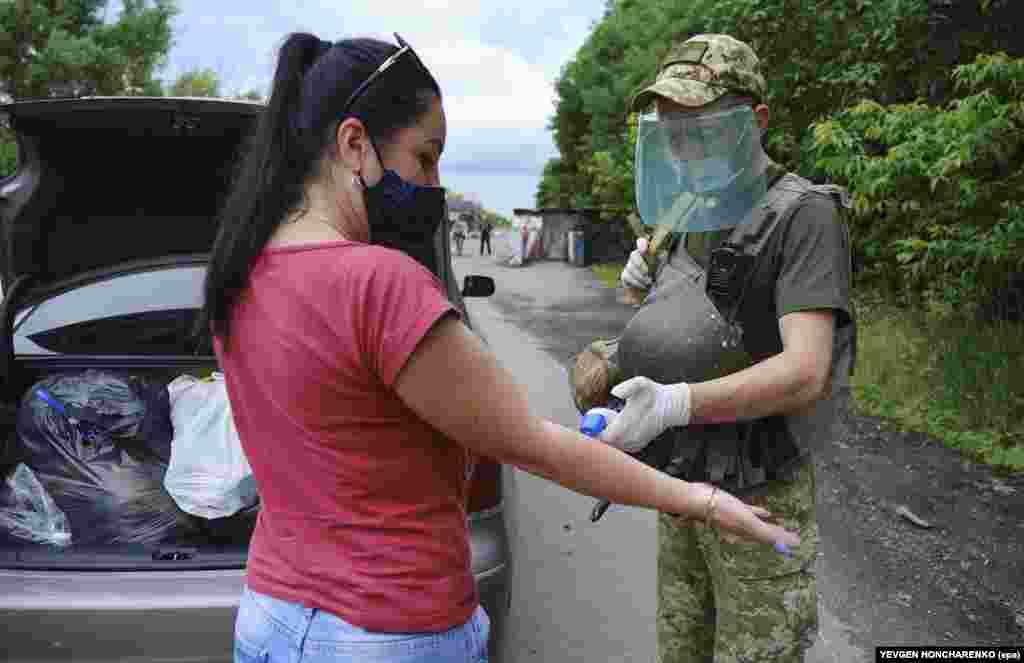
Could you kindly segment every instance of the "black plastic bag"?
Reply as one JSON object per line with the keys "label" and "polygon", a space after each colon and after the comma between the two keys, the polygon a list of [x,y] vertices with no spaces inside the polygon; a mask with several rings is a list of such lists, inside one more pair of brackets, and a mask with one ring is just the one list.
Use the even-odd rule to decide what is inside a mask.
{"label": "black plastic bag", "polygon": [[96,545],[130,543],[189,542],[202,531],[195,518],[180,510],[162,486],[167,467],[172,431],[167,400],[159,395],[166,390],[143,378],[123,376],[104,371],[92,370],[49,377],[30,388],[20,404],[17,423],[18,437],[27,454],[25,460],[69,520],[75,545]]}
{"label": "black plastic bag", "polygon": [[135,437],[165,465],[169,464],[171,456],[171,449],[174,432],[171,415],[171,408],[168,390],[162,382],[137,378],[132,380],[132,385],[146,405],[146,410]]}
{"label": "black plastic bag", "polygon": [[25,451],[17,438],[15,427],[17,412],[17,406],[6,403],[0,403],[0,478],[9,475],[25,458]]}
{"label": "black plastic bag", "polygon": [[261,506],[259,502],[227,517],[211,519],[205,519],[202,523],[204,531],[208,536],[211,543],[223,545],[248,545],[254,531]]}

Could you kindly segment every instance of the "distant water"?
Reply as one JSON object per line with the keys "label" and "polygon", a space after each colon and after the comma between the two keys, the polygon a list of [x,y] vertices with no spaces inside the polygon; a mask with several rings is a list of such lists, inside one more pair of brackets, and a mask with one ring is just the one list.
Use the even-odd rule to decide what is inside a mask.
{"label": "distant water", "polygon": [[536,190],[541,178],[539,173],[533,174],[520,171],[505,172],[497,171],[445,171],[442,166],[441,184],[448,189],[455,191],[465,196],[475,196],[484,208],[500,214],[511,220],[514,208],[534,208]]}

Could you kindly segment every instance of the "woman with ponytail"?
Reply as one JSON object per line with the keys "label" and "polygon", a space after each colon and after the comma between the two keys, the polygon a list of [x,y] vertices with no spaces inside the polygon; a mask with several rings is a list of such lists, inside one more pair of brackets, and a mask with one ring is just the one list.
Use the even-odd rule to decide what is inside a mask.
{"label": "woman with ponytail", "polygon": [[478,454],[517,466],[584,494],[696,518],[733,535],[766,544],[795,544],[796,536],[763,520],[767,514],[705,484],[689,484],[666,476],[615,449],[531,415],[522,389],[462,321],[435,274],[433,240],[446,208],[437,170],[447,135],[440,87],[409,46],[359,38],[329,43],[309,34],[292,34],[280,50],[271,96],[224,206],[207,276],[202,328],[211,330],[241,442],[254,474],[263,507],[250,545],[246,583],[235,628],[235,661],[367,661],[480,663],[487,660],[488,617],[480,607],[471,567],[465,509],[469,473]]}

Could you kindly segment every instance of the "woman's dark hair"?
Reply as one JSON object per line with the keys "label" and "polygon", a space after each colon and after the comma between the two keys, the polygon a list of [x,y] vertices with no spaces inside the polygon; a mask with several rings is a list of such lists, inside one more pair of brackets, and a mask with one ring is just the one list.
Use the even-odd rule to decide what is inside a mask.
{"label": "woman's dark hair", "polygon": [[212,251],[205,282],[205,304],[197,322],[196,334],[215,333],[228,343],[232,310],[237,298],[247,286],[251,269],[264,246],[288,212],[302,205],[305,183],[316,170],[324,153],[334,147],[337,127],[345,117],[357,117],[362,121],[377,146],[389,144],[398,130],[414,125],[440,96],[440,87],[412,53],[403,56],[378,77],[341,116],[345,105],[354,91],[399,49],[395,46],[375,39],[349,39],[332,44],[307,33],[289,34],[280,50],[271,95],[252,136],[219,216],[219,230]]}

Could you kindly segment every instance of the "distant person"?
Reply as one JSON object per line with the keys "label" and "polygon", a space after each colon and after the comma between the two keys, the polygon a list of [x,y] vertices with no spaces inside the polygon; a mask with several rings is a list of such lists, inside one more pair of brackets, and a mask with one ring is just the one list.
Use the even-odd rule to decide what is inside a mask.
{"label": "distant person", "polygon": [[445,190],[440,186],[439,163],[448,135],[440,87],[412,49],[398,37],[400,48],[372,38],[325,42],[310,34],[292,34],[280,49],[271,95],[237,179],[223,207],[206,278],[202,328],[210,327],[242,446],[263,503],[249,551],[245,585],[235,623],[235,662],[340,661],[485,663],[489,621],[480,604],[472,570],[466,514],[470,471],[480,455],[517,467],[581,493],[697,519],[754,543],[798,546],[800,537],[762,519],[769,514],[705,483],[687,483],[650,468],[618,450],[532,414],[524,390],[478,336],[464,324],[438,278],[434,240],[445,213]]}
{"label": "distant person", "polygon": [[456,245],[457,255],[462,256],[465,241],[468,234],[468,225],[466,221],[460,217],[453,225],[452,234]]}
{"label": "distant person", "polygon": [[491,245],[491,236],[492,226],[490,222],[485,221],[482,225],[480,239],[480,256],[485,255],[484,250],[488,256],[492,254]]}

